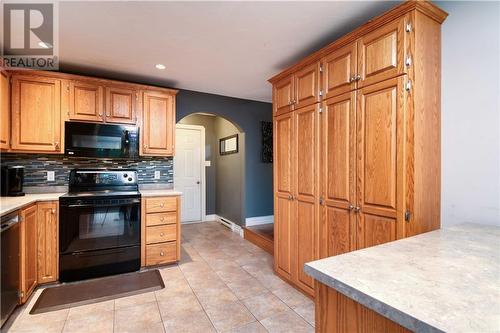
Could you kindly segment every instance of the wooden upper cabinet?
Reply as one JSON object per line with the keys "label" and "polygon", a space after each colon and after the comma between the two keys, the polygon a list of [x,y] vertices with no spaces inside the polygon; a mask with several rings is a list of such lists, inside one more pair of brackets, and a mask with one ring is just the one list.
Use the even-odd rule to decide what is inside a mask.
{"label": "wooden upper cabinet", "polygon": [[318,61],[314,63],[310,64],[299,70],[294,74],[294,86],[295,90],[294,97],[293,101],[295,109],[299,108],[319,102],[320,98],[319,94],[320,92],[319,85],[320,87],[320,65]]}
{"label": "wooden upper cabinet", "polygon": [[279,115],[293,110],[294,96],[294,80],[292,75],[284,78],[277,82],[273,86],[273,95],[274,103],[273,101],[274,113],[275,115]]}
{"label": "wooden upper cabinet", "polygon": [[10,78],[8,74],[4,71],[0,71],[0,149],[4,150],[8,150],[10,147],[10,83]]}
{"label": "wooden upper cabinet", "polygon": [[342,94],[355,89],[356,87],[357,63],[357,43],[354,42],[334,51],[322,59],[323,73],[322,88],[325,99]]}
{"label": "wooden upper cabinet", "polygon": [[69,88],[69,119],[72,120],[95,121],[104,121],[104,91],[103,87],[95,83],[79,81],[71,81]]}
{"label": "wooden upper cabinet", "polygon": [[12,79],[12,123],[11,146],[13,150],[26,151],[52,152],[63,153],[61,142],[61,80],[47,77],[26,76],[20,75],[14,75]]}
{"label": "wooden upper cabinet", "polygon": [[136,110],[137,108],[138,92],[134,89],[110,86],[105,87],[106,111],[105,115],[106,119],[106,122],[119,123],[136,124],[137,120]]}
{"label": "wooden upper cabinet", "polygon": [[22,210],[20,216],[21,221],[20,223],[21,227],[20,234],[20,250],[21,254],[20,259],[20,289],[22,293],[21,302],[23,303],[27,300],[37,284],[37,276],[38,278],[37,269],[37,205],[33,205]]}
{"label": "wooden upper cabinet", "polygon": [[38,252],[37,259],[38,283],[45,283],[57,281],[58,277],[58,204],[57,200],[52,202],[42,202],[37,204],[38,211],[37,220],[37,243]]}
{"label": "wooden upper cabinet", "polygon": [[145,91],[143,94],[143,107],[142,142],[142,151],[141,155],[168,156],[174,155],[175,133],[175,95],[152,91]]}
{"label": "wooden upper cabinet", "polygon": [[398,77],[363,88],[358,93],[358,107],[357,120],[358,124],[357,139],[357,205],[360,209],[358,220],[358,248],[373,246],[403,237],[404,219],[403,213],[404,201],[403,187],[404,165],[403,145],[404,141],[404,77]]}
{"label": "wooden upper cabinet", "polygon": [[393,21],[361,37],[358,41],[358,70],[360,77],[358,83],[358,87],[362,87],[394,77],[404,73],[405,41],[405,23],[408,19],[404,17]]}
{"label": "wooden upper cabinet", "polygon": [[321,182],[324,204],[321,208],[322,233],[323,237],[320,248],[320,257],[327,257],[344,253],[354,250],[356,245],[354,236],[356,228],[355,226],[356,220],[353,208],[356,203],[355,193],[356,159],[356,92],[352,91],[323,101],[322,128],[322,144],[320,149],[322,163]]}

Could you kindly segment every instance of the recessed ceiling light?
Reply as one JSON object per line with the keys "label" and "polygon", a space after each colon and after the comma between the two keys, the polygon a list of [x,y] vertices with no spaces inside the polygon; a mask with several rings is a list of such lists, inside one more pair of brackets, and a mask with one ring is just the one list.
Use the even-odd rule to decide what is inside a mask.
{"label": "recessed ceiling light", "polygon": [[52,46],[51,44],[41,41],[37,44],[41,47],[44,48],[51,48]]}
{"label": "recessed ceiling light", "polygon": [[164,70],[166,67],[165,65],[161,64],[156,64],[155,67],[160,70]]}

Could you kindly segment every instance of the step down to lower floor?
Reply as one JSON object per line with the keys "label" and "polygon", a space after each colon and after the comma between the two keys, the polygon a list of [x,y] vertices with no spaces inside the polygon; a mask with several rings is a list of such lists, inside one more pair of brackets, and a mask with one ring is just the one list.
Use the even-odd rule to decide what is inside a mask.
{"label": "step down to lower floor", "polygon": [[274,224],[270,223],[271,224],[266,224],[248,227],[244,227],[244,238],[254,244],[261,248],[272,255],[273,255],[274,251]]}

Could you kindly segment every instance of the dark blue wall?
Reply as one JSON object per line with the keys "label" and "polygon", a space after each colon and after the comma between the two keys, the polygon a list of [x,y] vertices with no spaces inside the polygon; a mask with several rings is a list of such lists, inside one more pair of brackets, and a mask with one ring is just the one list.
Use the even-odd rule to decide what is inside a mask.
{"label": "dark blue wall", "polygon": [[177,121],[192,113],[211,113],[224,117],[240,128],[245,134],[245,212],[246,217],[273,215],[272,163],[261,163],[261,147],[262,143],[260,121],[272,121],[272,104],[198,92],[185,90],[180,90],[176,99],[176,115]]}

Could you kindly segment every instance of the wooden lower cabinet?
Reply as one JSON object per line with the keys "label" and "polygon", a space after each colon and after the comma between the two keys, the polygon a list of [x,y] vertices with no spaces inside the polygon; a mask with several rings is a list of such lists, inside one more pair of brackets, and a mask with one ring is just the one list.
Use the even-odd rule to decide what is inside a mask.
{"label": "wooden lower cabinet", "polygon": [[316,282],[315,287],[315,307],[316,311],[315,330],[318,333],[370,333],[374,332],[381,333],[410,333],[411,331],[355,301],[333,289],[321,283]]}
{"label": "wooden lower cabinet", "polygon": [[52,202],[41,202],[37,204],[38,210],[37,229],[37,238],[38,258],[37,260],[38,282],[40,284],[58,281],[58,231],[59,227],[58,218],[58,204],[57,200]]}
{"label": "wooden lower cabinet", "polygon": [[141,266],[152,266],[171,263],[180,260],[181,231],[180,226],[180,196],[169,196],[167,197],[146,197],[142,199],[141,208],[141,233],[142,237],[141,242]]}
{"label": "wooden lower cabinet", "polygon": [[6,72],[0,69],[0,150],[8,150],[10,147],[10,97],[11,90],[10,87],[10,75]]}
{"label": "wooden lower cabinet", "polygon": [[21,303],[25,303],[37,285],[38,281],[37,262],[37,242],[38,237],[37,230],[37,206],[36,204],[21,210],[20,215],[20,256],[20,281]]}

